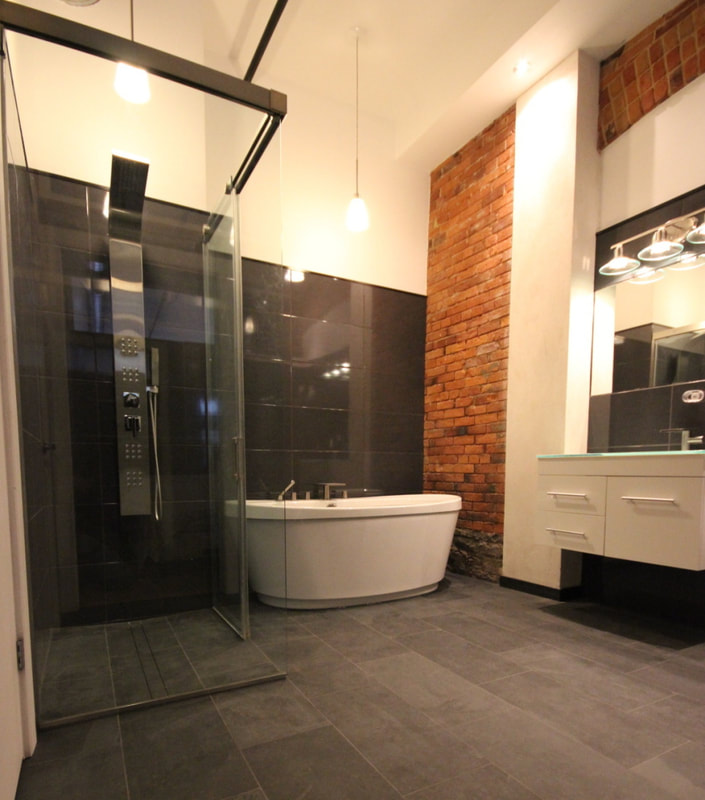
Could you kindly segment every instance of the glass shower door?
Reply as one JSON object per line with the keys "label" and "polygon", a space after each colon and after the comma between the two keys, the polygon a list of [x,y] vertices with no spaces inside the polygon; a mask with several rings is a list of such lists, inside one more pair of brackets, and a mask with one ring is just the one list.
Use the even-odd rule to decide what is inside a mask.
{"label": "glass shower door", "polygon": [[250,638],[245,505],[245,464],[241,270],[238,222],[238,196],[233,192],[223,196],[204,229],[204,294],[206,329],[208,448],[209,456],[211,521],[213,545],[213,608],[245,639]]}

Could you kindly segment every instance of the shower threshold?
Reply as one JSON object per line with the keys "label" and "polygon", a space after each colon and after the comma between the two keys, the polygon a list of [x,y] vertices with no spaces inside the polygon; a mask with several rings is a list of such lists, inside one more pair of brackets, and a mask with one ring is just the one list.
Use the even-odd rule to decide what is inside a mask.
{"label": "shower threshold", "polygon": [[253,641],[240,639],[224,618],[212,608],[141,620],[45,630],[38,647],[40,678],[38,690],[38,726],[44,729],[83,720],[284,678],[286,673]]}

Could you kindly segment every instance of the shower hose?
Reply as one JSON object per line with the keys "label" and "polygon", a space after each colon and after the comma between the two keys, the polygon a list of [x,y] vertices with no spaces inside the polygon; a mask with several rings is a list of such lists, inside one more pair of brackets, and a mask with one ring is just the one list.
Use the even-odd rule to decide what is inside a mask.
{"label": "shower hose", "polygon": [[162,494],[160,472],[157,442],[158,402],[158,386],[149,386],[147,390],[149,411],[151,419],[152,442],[155,467],[155,475],[154,506],[153,511],[155,519],[159,521],[162,515]]}

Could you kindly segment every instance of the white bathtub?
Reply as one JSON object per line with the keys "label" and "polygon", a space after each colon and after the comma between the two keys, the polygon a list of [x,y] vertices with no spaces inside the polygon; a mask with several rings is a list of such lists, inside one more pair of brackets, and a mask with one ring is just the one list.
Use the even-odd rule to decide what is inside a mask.
{"label": "white bathtub", "polygon": [[458,496],[441,494],[417,494],[326,500],[268,501],[247,501],[247,527],[250,585],[262,602],[273,606],[306,609],[363,604],[424,594],[434,590],[444,575],[461,502]]}

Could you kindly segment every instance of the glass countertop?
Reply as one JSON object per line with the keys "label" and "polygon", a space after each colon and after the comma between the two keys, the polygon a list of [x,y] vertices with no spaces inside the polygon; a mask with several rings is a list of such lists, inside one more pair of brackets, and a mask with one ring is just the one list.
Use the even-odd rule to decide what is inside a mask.
{"label": "glass countertop", "polygon": [[705,450],[702,449],[698,450],[668,450],[646,451],[614,452],[585,453],[547,454],[538,455],[538,459],[578,458],[602,458],[606,457],[621,458],[652,456],[677,455],[705,455]]}

